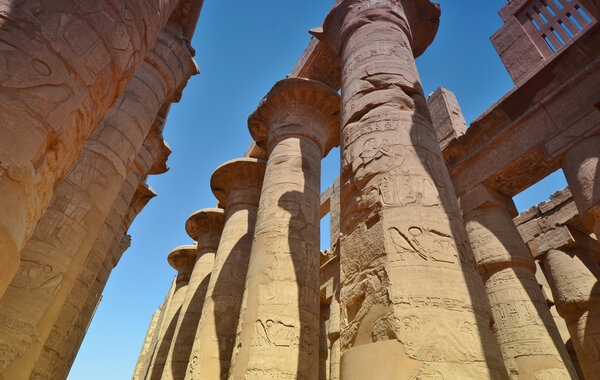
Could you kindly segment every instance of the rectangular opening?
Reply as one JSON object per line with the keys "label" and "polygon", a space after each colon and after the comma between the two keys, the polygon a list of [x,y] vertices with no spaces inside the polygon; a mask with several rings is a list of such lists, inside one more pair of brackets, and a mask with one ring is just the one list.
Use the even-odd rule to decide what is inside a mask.
{"label": "rectangular opening", "polygon": [[574,36],[573,32],[571,32],[567,26],[561,21],[559,21],[559,24],[562,29],[572,38]]}
{"label": "rectangular opening", "polygon": [[565,42],[558,32],[553,28],[550,29],[550,30],[558,40],[560,42],[561,46],[565,44]]}
{"label": "rectangular opening", "polygon": [[554,2],[560,9],[564,9],[564,7],[560,1],[558,0],[553,0]]}
{"label": "rectangular opening", "polygon": [[583,9],[578,6],[575,6],[576,11],[581,14],[584,19],[589,23],[593,20],[592,19]]}
{"label": "rectangular opening", "polygon": [[540,26],[538,24],[532,17],[530,14],[527,14],[527,16],[528,18],[537,30],[540,30]]}
{"label": "rectangular opening", "polygon": [[557,49],[552,43],[549,38],[545,35],[542,36],[545,41],[554,53],[555,51],[556,53]]}
{"label": "rectangular opening", "polygon": [[557,15],[556,14],[549,5],[545,5],[545,7],[547,10],[553,17]]}
{"label": "rectangular opening", "polygon": [[579,30],[583,29],[583,27],[572,14],[568,13],[567,12],[567,16],[569,19],[578,29]]}

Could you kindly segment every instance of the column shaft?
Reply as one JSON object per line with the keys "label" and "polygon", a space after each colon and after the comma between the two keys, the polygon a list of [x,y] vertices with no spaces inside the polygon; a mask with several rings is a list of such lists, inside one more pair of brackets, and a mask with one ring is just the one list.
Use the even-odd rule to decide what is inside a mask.
{"label": "column shaft", "polygon": [[113,1],[79,0],[42,0],[35,2],[4,1],[0,6],[0,10],[6,17],[0,35],[4,47],[0,52],[1,71],[11,74],[0,77],[0,195],[0,268],[0,297],[17,269],[19,254],[51,200],[56,186],[66,175],[78,157],[86,141],[136,72],[179,0],[130,1],[115,5]]}
{"label": "column shaft", "polygon": [[464,217],[469,237],[491,306],[494,317],[494,331],[498,340],[509,374],[519,379],[536,379],[544,375],[556,378],[578,378],[548,307],[545,298],[535,277],[535,263],[513,222],[510,213],[502,206],[488,206],[474,209],[466,212]]}
{"label": "column shaft", "polygon": [[562,167],[574,200],[580,215],[586,227],[600,239],[600,135],[585,138],[569,150],[565,155],[562,161]]}
{"label": "column shaft", "polygon": [[234,346],[251,249],[254,235],[259,201],[264,175],[265,165],[264,161],[249,159],[238,159],[225,163],[216,169],[211,179],[211,186],[220,203],[225,205],[226,220],[216,256],[215,263],[210,279],[201,318],[196,332],[187,372],[185,378],[191,380],[226,379],[229,371],[231,358]]}
{"label": "column shaft", "polygon": [[548,281],[551,287],[558,313],[565,319],[582,371],[586,380],[596,379],[600,371],[600,286],[597,279],[583,261],[590,262],[585,258],[580,258],[590,252],[580,249],[563,248],[549,250],[543,257],[542,262],[546,272]]}
{"label": "column shaft", "polygon": [[287,378],[312,379],[318,378],[319,290],[319,225],[321,148],[305,137],[284,137],[273,143],[267,165],[246,281],[245,301],[240,323],[241,332],[238,336],[230,374],[231,379]]}
{"label": "column shaft", "polygon": [[[196,264],[201,263],[201,267],[207,268],[209,274],[214,260],[214,250],[201,255],[202,251],[198,252],[196,245],[188,245],[178,247],[171,251],[168,257],[169,264],[177,271],[177,277],[174,292],[166,312],[158,337],[156,350],[154,352],[146,378],[148,380],[160,380],[166,365],[172,364],[167,361],[170,349],[177,339],[176,328],[179,320],[182,315],[182,310],[186,297],[188,287]],[[195,285],[196,281],[193,282],[191,286]]]}
{"label": "column shaft", "polygon": [[164,380],[184,380],[198,326],[205,304],[209,284],[215,265],[215,257],[224,226],[225,214],[222,209],[203,209],[192,214],[186,223],[186,229],[191,237],[197,241],[198,257],[192,272],[190,281],[173,334],[173,339],[168,352],[162,376],[157,378]]}
{"label": "column shaft", "polygon": [[342,65],[341,196],[342,232],[341,247],[341,303],[343,324],[341,335],[341,379],[412,378],[452,375],[457,378],[500,378],[506,376],[501,354],[490,326],[491,313],[466,235],[454,192],[429,115],[412,51],[422,52],[425,48],[417,41],[435,29],[440,10],[428,1],[355,1],[339,1],[324,22],[323,30],[339,51]]}
{"label": "column shaft", "polygon": [[[35,326],[37,339],[33,340],[28,331],[16,328],[1,331],[0,342],[7,342],[11,351],[11,359],[0,364],[0,372],[12,379],[17,379],[28,376],[71,288],[121,188],[129,168],[135,159],[161,107],[197,69],[183,40],[177,35],[178,31],[167,28],[157,41],[156,47],[142,65],[116,105],[108,112],[104,120],[86,143],[80,158],[67,177],[57,188],[52,202],[21,255],[21,267],[1,301],[6,312],[27,326]],[[37,273],[35,268],[44,269]]]}

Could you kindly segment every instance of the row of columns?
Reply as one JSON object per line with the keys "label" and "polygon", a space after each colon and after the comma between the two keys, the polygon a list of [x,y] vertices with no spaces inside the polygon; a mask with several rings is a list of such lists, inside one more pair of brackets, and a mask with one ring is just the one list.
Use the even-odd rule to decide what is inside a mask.
{"label": "row of columns", "polygon": [[[319,210],[320,160],[339,141],[341,147],[340,206],[340,363],[339,372],[342,379],[395,378],[430,378],[525,379],[578,378],[535,277],[536,265],[512,220],[516,210],[510,199],[481,183],[458,201],[436,138],[414,60],[427,47],[439,9],[428,1],[346,0],[338,1],[316,34],[341,60],[341,99],[326,85],[306,79],[290,78],[277,83],[249,119],[249,129],[257,145],[268,153],[251,246],[244,243],[244,252],[231,256],[232,248],[224,232],[217,252],[185,379],[319,378],[319,337],[325,327],[319,321],[331,318],[319,305]],[[566,154],[563,163],[569,184],[578,192],[575,200],[586,225],[598,234],[598,139],[593,136]],[[570,330],[581,332],[584,325],[593,328],[595,313],[584,312],[566,322]],[[238,260],[239,277],[223,275],[227,261]],[[561,267],[550,250],[547,271]],[[568,275],[551,280],[551,287],[559,289]],[[225,232],[229,227],[228,200],[218,198],[226,208]],[[558,313],[570,315],[562,305]],[[234,184],[246,176],[229,179]],[[175,367],[174,359],[164,365]]]}
{"label": "row of columns", "polygon": [[[141,58],[132,53],[128,60],[131,65],[139,58],[131,80],[102,80],[97,88],[115,85],[122,86],[121,95],[113,106],[103,113],[104,117],[80,150],[71,138],[86,135],[83,130],[65,128],[66,135],[51,137],[58,151],[69,144],[68,155],[81,153],[75,164],[60,184],[50,191],[28,184],[28,191],[37,191],[41,202],[48,194],[53,195],[45,214],[40,218],[35,215],[39,210],[29,205],[29,223],[37,222],[32,232],[26,234],[27,242],[20,251],[19,269],[14,276],[3,272],[13,264],[0,264],[0,314],[0,344],[3,348],[0,363],[0,379],[27,379],[32,374],[62,378],[66,376],[108,277],[129,242],[123,237],[132,220],[154,194],[144,183],[148,174],[158,174],[167,170],[164,162],[170,151],[162,139],[162,123],[158,119],[165,115],[170,103],[178,101],[182,90],[191,76],[198,73],[189,44],[183,34],[183,25],[167,20],[163,13],[157,34],[147,29],[145,36],[153,49],[140,49]],[[53,165],[63,165],[67,159],[59,151],[53,153]],[[52,184],[54,179],[45,178],[46,173],[37,173],[44,185]],[[2,186],[11,182],[0,176],[3,195],[11,193]],[[13,223],[11,227],[19,226],[21,222],[2,217],[3,222]],[[70,42],[89,37],[77,35],[70,38]],[[3,240],[0,244],[1,258],[6,253]],[[85,107],[99,106],[93,113],[103,110],[100,104],[89,104]],[[110,92],[102,95],[103,102],[112,97]],[[41,12],[56,12],[55,5]],[[24,204],[19,202],[9,205],[18,208]],[[4,287],[1,282],[7,278],[11,281]],[[95,4],[95,8],[101,9],[103,4]],[[40,161],[40,170],[44,170],[44,163]],[[160,7],[168,6],[167,2],[161,2]],[[24,105],[28,102],[11,102]],[[74,102],[78,96],[71,95]]]}

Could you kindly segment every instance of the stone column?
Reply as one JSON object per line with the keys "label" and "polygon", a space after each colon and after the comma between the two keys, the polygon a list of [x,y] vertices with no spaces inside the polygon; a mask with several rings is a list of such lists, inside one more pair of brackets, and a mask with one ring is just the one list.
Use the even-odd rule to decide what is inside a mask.
{"label": "stone column", "polygon": [[553,295],[557,310],[566,323],[583,373],[586,380],[596,379],[600,371],[600,285],[596,276],[600,271],[598,264],[592,257],[588,248],[581,244],[581,240],[574,231],[564,226],[559,226],[555,230],[551,230],[537,237],[538,253],[544,253],[541,258]]}
{"label": "stone column", "polygon": [[197,241],[197,258],[181,309],[173,337],[174,336],[162,374],[161,380],[184,379],[199,322],[205,303],[208,286],[215,263],[215,255],[219,246],[219,242],[224,228],[225,214],[223,210],[211,208],[200,210],[192,214],[186,222],[186,230],[190,236]]}
{"label": "stone column", "polygon": [[577,208],[585,226],[591,231],[600,239],[600,135],[587,137],[570,149],[565,155],[562,160],[562,168],[566,178]]}
{"label": "stone column", "polygon": [[341,233],[341,300],[342,318],[341,347],[341,379],[412,378],[446,376],[483,379],[506,376],[501,354],[490,326],[492,317],[481,279],[476,269],[451,181],[431,121],[414,59],[424,51],[435,35],[439,21],[439,7],[427,0],[340,0],[336,4],[320,29],[312,32],[339,53],[341,64],[342,119],[341,134]]}
{"label": "stone column", "polygon": [[536,266],[533,258],[513,222],[513,217],[518,214],[512,199],[501,194],[483,185],[479,185],[460,199],[460,205],[463,212],[467,232],[492,310],[495,322],[493,328],[497,338],[510,376],[520,379],[538,379],[544,376],[555,378],[578,378],[546,302],[545,298],[535,276]]}
{"label": "stone column", "polygon": [[339,97],[333,90],[319,82],[306,79],[292,78],[278,81],[249,118],[249,129],[255,141],[269,153],[246,281],[244,297],[229,379],[279,379],[283,378],[314,379],[318,378],[319,300],[319,235],[321,159],[338,143],[339,119]]}
{"label": "stone column", "polygon": [[141,376],[144,362],[151,349],[152,338],[157,328],[161,310],[159,307],[154,313],[152,317],[140,352],[132,378],[133,380],[137,380],[141,379]]}
{"label": "stone column", "polygon": [[131,380],[146,380],[150,370],[152,362],[159,344],[159,337],[163,328],[167,310],[168,310],[175,289],[176,281],[176,277],[175,277],[168,292],[163,302],[159,308],[160,312],[156,328],[151,339],[149,351],[143,361],[142,368],[139,374],[134,373]]}
{"label": "stone column", "polygon": [[182,27],[169,24],[157,40],[156,45],[138,71],[118,102],[106,115],[104,120],[87,142],[79,159],[65,180],[56,189],[51,205],[36,227],[34,234],[22,252],[20,269],[2,299],[1,306],[11,317],[37,329],[35,340],[25,329],[16,328],[0,332],[0,342],[9,345],[11,353],[11,359],[0,364],[0,373],[12,379],[18,379],[29,374],[57,317],[90,250],[115,200],[127,174],[154,122],[156,116],[164,103],[174,99],[189,77],[198,71],[184,40],[180,35]]}
{"label": "stone column", "polygon": [[194,379],[224,379],[228,375],[244,290],[258,207],[265,169],[265,161],[248,158],[243,158],[227,162],[217,168],[211,177],[211,187],[220,204],[225,206],[226,220],[210,280],[200,322],[196,332],[187,372],[185,378],[189,380]]}
{"label": "stone column", "polygon": [[163,139],[158,124],[146,139],[136,161],[130,170],[115,202],[90,251],[71,291],[56,321],[31,374],[45,378],[58,379],[66,377],[93,315],[94,307],[100,296],[113,269],[116,265],[121,254],[128,245],[123,247],[123,237],[134,218],[156,194],[144,181],[149,174],[161,174],[167,170],[166,161],[170,152]]}
{"label": "stone column", "polygon": [[0,297],[18,268],[19,254],[48,205],[54,193],[53,189],[63,180],[77,159],[86,141],[140,66],[179,0],[156,0],[116,3],[108,0],[87,0],[69,1],[42,0],[34,2],[22,1],[2,1],[0,11],[6,19],[0,32],[3,47],[0,51],[0,72],[8,74],[0,76],[0,191]]}
{"label": "stone column", "polygon": [[[162,379],[162,375],[170,348],[175,337],[175,331],[181,312],[182,306],[186,297],[186,293],[197,258],[197,250],[196,245],[186,245],[175,248],[168,256],[168,262],[173,268],[177,270],[177,274],[174,292],[168,307],[165,312],[165,316],[158,336],[157,345],[147,374],[146,379],[151,380],[158,380]],[[214,258],[207,255],[211,266]]]}

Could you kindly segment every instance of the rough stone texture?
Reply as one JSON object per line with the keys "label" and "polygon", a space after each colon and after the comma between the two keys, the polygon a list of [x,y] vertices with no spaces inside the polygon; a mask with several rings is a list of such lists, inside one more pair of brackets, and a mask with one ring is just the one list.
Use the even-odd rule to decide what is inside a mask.
{"label": "rough stone texture", "polygon": [[258,213],[240,318],[229,378],[234,379],[296,378],[305,380],[318,378],[319,304],[319,224],[321,159],[339,142],[339,96],[330,88],[318,82],[304,79],[291,78],[279,81],[261,102],[258,108],[249,118],[249,129],[254,140],[269,153]]}
{"label": "rough stone texture", "polygon": [[173,96],[186,84],[188,78],[198,70],[184,42],[180,37],[181,27],[170,23],[157,40],[156,44],[115,106],[109,110],[103,121],[85,145],[81,156],[65,180],[57,188],[52,202],[21,255],[20,269],[0,302],[6,314],[22,322],[25,329],[14,328],[2,329],[0,333],[0,342],[12,344],[0,371],[6,378],[15,379],[28,376],[74,283],[124,181],[125,177],[153,124],[155,118],[164,102],[173,100]]}
{"label": "rough stone texture", "polygon": [[326,380],[338,380],[340,375],[340,341],[341,321],[340,298],[340,269],[339,246],[335,246],[334,251],[329,255],[321,255],[322,260],[326,260],[321,265],[320,271],[321,287],[320,293],[321,297],[321,315],[324,320],[321,329],[321,340],[325,358],[322,362],[319,379]]}
{"label": "rough stone texture", "polygon": [[0,64],[3,73],[11,73],[0,77],[0,116],[0,241],[0,296],[4,293],[19,264],[19,254],[54,195],[54,189],[67,174],[77,159],[84,145],[108,110],[119,97],[140,66],[179,0],[130,1],[116,4],[107,0],[41,0],[37,1],[1,1],[0,8],[4,20],[0,35]]}
{"label": "rough stone texture", "polygon": [[175,379],[180,380],[184,379],[199,322],[204,306],[210,279],[215,263],[215,258],[224,226],[225,214],[222,209],[203,209],[192,214],[186,223],[186,229],[188,233],[197,243],[197,257],[179,314],[177,319],[172,341],[162,374],[159,379],[168,380]]}
{"label": "rough stone texture", "polygon": [[574,200],[580,215],[585,226],[600,239],[600,136],[594,136],[586,139],[577,144],[566,153],[562,161],[562,167]]}
{"label": "rough stone texture", "polygon": [[146,380],[150,372],[152,363],[158,348],[159,348],[159,340],[162,335],[163,326],[165,325],[166,315],[168,309],[171,303],[175,289],[176,283],[176,277],[175,277],[167,293],[163,302],[159,308],[159,316],[156,327],[152,335],[148,352],[143,360],[140,372],[135,371],[132,380]]}
{"label": "rough stone texture", "polygon": [[[544,255],[542,260],[553,294],[558,312],[565,320],[573,342],[581,368],[586,379],[595,379],[600,371],[600,289],[597,278],[585,263],[590,261],[584,257],[589,255],[589,251],[576,248],[563,247],[562,249],[551,249]],[[600,267],[595,263],[595,272],[600,274]]]}
{"label": "rough stone texture", "polygon": [[[342,67],[341,208],[343,237],[340,242],[342,326],[341,339],[341,379],[350,379],[446,376],[460,378],[500,378],[506,376],[501,354],[490,326],[491,313],[466,235],[454,192],[437,142],[413,58],[425,48],[418,43],[423,35],[435,35],[440,10],[429,1],[339,1],[325,21],[320,39],[330,41],[340,54]],[[427,18],[417,17],[427,13]]]}
{"label": "rough stone texture", "polygon": [[[99,298],[111,272],[124,250],[117,247],[135,217],[156,194],[144,182],[150,172],[154,174],[162,174],[167,170],[166,161],[170,151],[162,138],[159,122],[155,125],[153,131],[148,135],[134,164],[130,169],[122,188],[91,249],[72,289],[54,325],[32,373],[32,377],[42,379],[58,379],[66,377],[93,315],[95,305]],[[80,310],[75,317],[70,313],[71,308]]]}
{"label": "rough stone texture", "polygon": [[220,204],[225,206],[226,219],[210,279],[198,328],[193,339],[194,343],[185,379],[226,379],[229,371],[231,357],[233,351],[246,279],[259,202],[266,164],[263,160],[243,158],[227,162],[217,168],[211,178],[211,187]]}
{"label": "rough stone texture", "polygon": [[144,363],[149,353],[151,353],[152,341],[153,336],[158,326],[161,312],[161,307],[154,312],[149,325],[142,347],[138,360],[136,364],[132,378],[134,380],[140,379]]}
{"label": "rough stone texture", "polygon": [[458,102],[454,93],[440,86],[438,89],[428,96],[427,101],[428,106],[436,136],[442,150],[448,145],[451,140],[457,138],[465,133],[467,126]]}
{"label": "rough stone texture", "polygon": [[552,372],[556,378],[578,378],[535,276],[536,267],[533,259],[513,222],[511,214],[516,214],[516,209],[511,200],[483,186],[479,186],[461,200],[461,205],[466,225],[466,229],[494,316],[494,330],[510,376],[519,379],[537,379],[545,373]]}
{"label": "rough stone texture", "polygon": [[[145,379],[152,380],[158,380],[162,378],[162,375],[172,343],[176,338],[175,333],[176,327],[186,295],[187,290],[195,264],[197,260],[197,249],[196,245],[186,245],[175,248],[169,253],[168,262],[177,272],[174,291],[168,306],[165,311],[165,316],[160,330],[158,333],[157,345],[155,350]],[[203,266],[211,266],[214,259],[214,253],[212,254],[204,255]]]}

